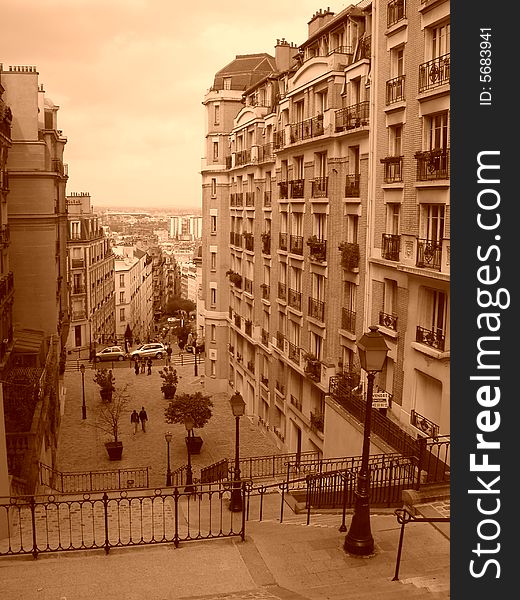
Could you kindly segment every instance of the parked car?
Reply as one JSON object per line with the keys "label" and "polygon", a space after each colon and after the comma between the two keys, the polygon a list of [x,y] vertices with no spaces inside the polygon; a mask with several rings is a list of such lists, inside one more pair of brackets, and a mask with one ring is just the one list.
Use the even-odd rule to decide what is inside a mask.
{"label": "parked car", "polygon": [[112,347],[107,347],[95,354],[94,362],[107,361],[122,361],[126,359],[126,354],[124,350],[119,346],[110,346]]}
{"label": "parked car", "polygon": [[150,357],[159,359],[166,355],[166,348],[164,344],[156,342],[141,344],[138,348],[131,352],[131,358],[133,359],[136,357]]}

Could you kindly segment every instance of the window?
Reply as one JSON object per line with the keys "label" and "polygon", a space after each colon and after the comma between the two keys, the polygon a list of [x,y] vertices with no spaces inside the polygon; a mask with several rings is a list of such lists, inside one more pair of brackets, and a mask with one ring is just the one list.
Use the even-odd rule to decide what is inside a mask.
{"label": "window", "polygon": [[125,296],[124,292],[120,292],[119,303],[124,303],[125,301],[124,295]]}
{"label": "window", "polygon": [[211,306],[215,306],[217,301],[217,292],[216,288],[210,288],[210,302]]}
{"label": "window", "polygon": [[216,342],[216,325],[213,325],[213,323],[210,327],[210,340],[214,342],[215,340]]}
{"label": "window", "polygon": [[317,93],[316,94],[317,113],[319,114],[323,114],[328,108],[328,90],[324,90]]}
{"label": "window", "polygon": [[356,215],[352,215],[350,214],[346,216],[346,241],[350,243],[357,244],[358,242],[358,225],[359,217]]}
{"label": "window", "polygon": [[389,156],[402,156],[402,138],[403,128],[402,124],[400,124],[389,127]]}
{"label": "window", "polygon": [[386,232],[390,234],[397,235],[399,234],[400,215],[400,211],[401,207],[400,203],[388,203],[386,206]]}
{"label": "window", "polygon": [[396,312],[397,300],[397,281],[389,279],[384,279],[384,290],[383,309],[384,313],[391,315]]}
{"label": "window", "polygon": [[356,284],[348,281],[343,281],[343,306],[351,311],[356,311],[356,304],[357,288]]}
{"label": "window", "polygon": [[216,161],[218,160],[219,156],[219,146],[218,142],[213,142],[213,160]]}
{"label": "window", "polygon": [[214,107],[214,125],[219,125],[220,119],[220,106],[217,104],[215,104]]}
{"label": "window", "polygon": [[224,77],[223,80],[223,89],[226,90],[231,90],[232,77]]}
{"label": "window", "polygon": [[391,66],[391,72],[392,78],[404,76],[404,46],[400,46],[392,49],[390,54]]}
{"label": "window", "polygon": [[445,206],[442,204],[423,204],[421,207],[422,226],[423,238],[429,241],[436,241],[440,242],[444,237],[444,228]]}
{"label": "window", "polygon": [[212,178],[211,181],[211,195],[212,197],[216,197],[217,182],[216,178]]}
{"label": "window", "polygon": [[211,377],[215,377],[216,375],[216,361],[214,360],[210,360],[210,375]]}
{"label": "window", "polygon": [[437,58],[449,53],[450,51],[450,23],[445,23],[431,29],[431,59]]}
{"label": "window", "polygon": [[302,180],[304,177],[304,158],[303,156],[299,156],[294,158],[294,175],[293,179],[298,180]]}
{"label": "window", "polygon": [[211,271],[215,271],[216,270],[217,262],[217,256],[216,252],[211,252],[210,255],[210,269]]}
{"label": "window", "polygon": [[323,341],[322,337],[312,332],[310,334],[310,353],[314,355],[318,360],[321,360],[322,353]]}
{"label": "window", "polygon": [[125,286],[125,276],[122,274],[120,274],[119,279],[119,286],[124,288]]}
{"label": "window", "polygon": [[325,240],[327,236],[327,215],[323,213],[315,213],[313,216],[313,234],[320,240]]}
{"label": "window", "polygon": [[215,234],[217,231],[217,216],[215,215],[211,215],[210,220],[210,232],[211,234]]}
{"label": "window", "polygon": [[[436,289],[426,288],[422,288],[419,297],[419,324],[419,329],[423,332],[420,341],[424,341],[428,344],[442,350],[444,349],[444,338],[446,330],[447,313],[448,301],[445,293]],[[426,335],[430,332],[431,336]]]}
{"label": "window", "polygon": [[425,134],[426,150],[442,149],[443,150],[449,147],[448,138],[448,111],[447,111],[426,117],[426,130]]}
{"label": "window", "polygon": [[125,319],[125,308],[121,308],[119,318],[120,316],[120,321],[124,321]]}

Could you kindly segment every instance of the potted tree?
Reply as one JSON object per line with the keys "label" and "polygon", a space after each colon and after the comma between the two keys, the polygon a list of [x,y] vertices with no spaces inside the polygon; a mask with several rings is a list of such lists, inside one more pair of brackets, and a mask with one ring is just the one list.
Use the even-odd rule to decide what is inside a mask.
{"label": "potted tree", "polygon": [[163,380],[161,387],[165,399],[170,400],[174,398],[176,392],[178,381],[177,371],[172,366],[168,365],[163,370],[159,370],[159,374]]}
{"label": "potted tree", "polygon": [[343,242],[338,247],[341,253],[341,266],[347,270],[354,271],[359,268],[360,253],[359,252],[359,245],[355,243]]}
{"label": "potted tree", "polygon": [[[211,397],[200,392],[194,393],[185,393],[178,395],[175,399],[171,400],[165,410],[165,418],[167,423],[177,423],[184,424],[187,418],[193,420],[193,428],[201,429],[211,417],[213,404]],[[201,437],[194,434],[192,429],[186,438],[186,443],[190,450],[190,454],[199,454],[202,446],[203,441]]]}
{"label": "potted tree", "polygon": [[126,386],[118,389],[114,388],[111,402],[102,402],[97,409],[96,416],[96,420],[94,426],[105,433],[111,438],[105,444],[110,461],[121,459],[123,450],[123,444],[119,439],[119,422],[125,411],[129,402],[129,397],[126,391]]}
{"label": "potted tree", "polygon": [[113,375],[112,370],[102,369],[97,370],[93,380],[100,388],[100,396],[104,402],[111,402],[112,398],[112,395],[115,390],[115,378]]}

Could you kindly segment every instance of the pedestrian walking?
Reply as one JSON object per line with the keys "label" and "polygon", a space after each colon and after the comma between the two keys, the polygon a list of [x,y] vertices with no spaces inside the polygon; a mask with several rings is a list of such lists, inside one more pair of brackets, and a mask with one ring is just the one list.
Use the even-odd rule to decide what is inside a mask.
{"label": "pedestrian walking", "polygon": [[139,418],[141,422],[142,430],[144,433],[146,430],[146,422],[148,419],[146,411],[144,407],[143,405],[139,414]]}
{"label": "pedestrian walking", "polygon": [[138,375],[140,370],[139,361],[139,359],[136,355],[134,362],[134,370],[136,375]]}
{"label": "pedestrian walking", "polygon": [[137,433],[138,427],[140,420],[139,413],[135,410],[133,410],[130,420],[134,427],[133,432],[135,434]]}
{"label": "pedestrian walking", "polygon": [[144,357],[141,357],[140,362],[141,360],[141,369],[140,371],[143,375],[145,372],[145,370],[146,362]]}
{"label": "pedestrian walking", "polygon": [[168,344],[166,349],[167,357],[167,363],[169,364],[171,362],[172,350],[171,346]]}
{"label": "pedestrian walking", "polygon": [[149,357],[147,360],[147,374],[150,375],[152,374],[152,359]]}

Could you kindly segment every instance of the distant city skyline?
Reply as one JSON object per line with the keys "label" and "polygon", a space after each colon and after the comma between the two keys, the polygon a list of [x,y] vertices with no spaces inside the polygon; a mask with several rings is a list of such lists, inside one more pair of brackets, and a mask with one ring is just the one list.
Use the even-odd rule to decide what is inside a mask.
{"label": "distant city skyline", "polygon": [[[3,0],[0,29],[4,70],[16,65],[35,65],[47,96],[59,107],[58,127],[68,139],[63,159],[68,165],[67,193],[89,192],[94,207],[115,207],[136,206],[143,210],[151,205],[171,210],[201,206],[201,160],[203,156],[204,117],[203,96],[213,83],[214,74],[233,60],[237,54],[273,53],[278,38],[300,45],[307,37],[307,23],[315,12],[325,7],[315,0],[302,0],[298,3],[265,0],[260,8],[224,0],[217,4],[206,1],[182,5],[164,0],[113,0],[107,3],[100,0],[53,0],[51,11],[47,3],[26,0],[22,5],[16,0]],[[351,2],[328,2],[332,11],[339,12]]]}

